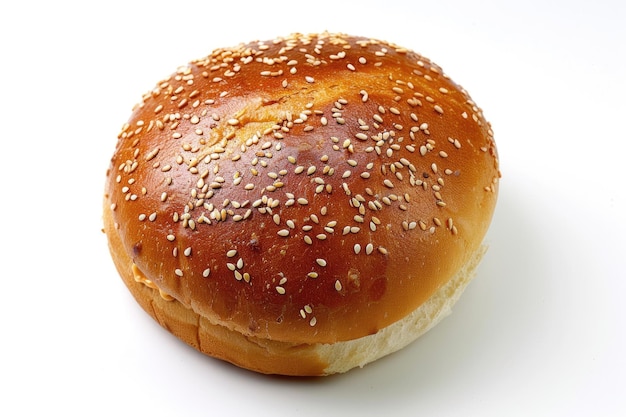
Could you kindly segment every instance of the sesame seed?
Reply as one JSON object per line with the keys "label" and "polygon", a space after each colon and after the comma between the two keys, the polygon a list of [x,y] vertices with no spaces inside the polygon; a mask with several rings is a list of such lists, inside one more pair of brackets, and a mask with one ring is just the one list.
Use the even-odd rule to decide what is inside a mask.
{"label": "sesame seed", "polygon": [[394,188],[394,186],[392,182],[388,179],[385,179],[383,182],[384,185],[389,188]]}
{"label": "sesame seed", "polygon": [[305,79],[308,83],[313,83],[315,82],[314,78],[310,76],[306,76]]}
{"label": "sesame seed", "polygon": [[286,237],[289,236],[289,232],[290,233],[288,229],[282,229],[278,231],[277,234],[282,237]]}
{"label": "sesame seed", "polygon": [[184,251],[185,252],[183,252],[186,257],[189,257],[190,256],[192,252],[192,248],[191,247],[187,247]]}
{"label": "sesame seed", "polygon": [[368,243],[366,246],[365,251],[366,249],[366,254],[369,255],[372,253],[374,248],[372,243]]}
{"label": "sesame seed", "polygon": [[327,266],[327,264],[326,260],[322,259],[323,258],[318,258],[317,257],[316,262],[319,266],[323,267]]}
{"label": "sesame seed", "polygon": [[317,322],[316,317],[313,317],[310,321],[309,323],[311,327],[315,326]]}
{"label": "sesame seed", "polygon": [[236,256],[238,252],[236,251],[238,250],[232,249],[230,250],[226,253],[227,257],[231,258]]}
{"label": "sesame seed", "polygon": [[279,286],[278,286],[275,288],[278,294],[284,295],[286,292],[286,291],[283,287]]}
{"label": "sesame seed", "polygon": [[175,271],[174,271],[176,276],[181,277],[183,276],[183,271],[180,269],[175,269]]}
{"label": "sesame seed", "polygon": [[210,274],[211,270],[212,269],[208,268],[204,270],[202,274],[203,276],[203,277],[207,278]]}
{"label": "sesame seed", "polygon": [[335,283],[335,288],[337,292],[338,290],[338,292],[342,290],[342,285],[340,281],[338,280],[336,280]]}
{"label": "sesame seed", "polygon": [[319,274],[316,272],[309,272],[307,275],[307,277],[314,279],[318,278]]}
{"label": "sesame seed", "polygon": [[169,234],[168,236],[167,234],[167,240],[171,242],[175,240],[175,236],[173,234]]}
{"label": "sesame seed", "polygon": [[354,245],[353,249],[355,253],[356,254],[358,255],[360,253],[361,249],[361,245],[357,243],[357,244]]}
{"label": "sesame seed", "polygon": [[153,159],[159,153],[160,149],[159,146],[148,153],[145,158],[146,161],[149,161]]}

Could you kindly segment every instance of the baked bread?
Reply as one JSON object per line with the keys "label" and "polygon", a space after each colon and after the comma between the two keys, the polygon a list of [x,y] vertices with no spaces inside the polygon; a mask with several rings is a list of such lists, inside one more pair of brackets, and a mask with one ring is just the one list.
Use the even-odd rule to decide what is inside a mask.
{"label": "baked bread", "polygon": [[468,94],[431,61],[397,45],[367,38],[327,33],[306,35],[298,34],[265,42],[258,41],[217,50],[180,68],[143,97],[120,132],[106,180],[104,204],[104,226],[115,267],[139,304],[165,328],[203,353],[261,373],[292,375],[324,375],[348,371],[404,347],[446,315],[472,277],[485,249],[482,243],[496,203],[499,174],[497,154],[490,126]]}

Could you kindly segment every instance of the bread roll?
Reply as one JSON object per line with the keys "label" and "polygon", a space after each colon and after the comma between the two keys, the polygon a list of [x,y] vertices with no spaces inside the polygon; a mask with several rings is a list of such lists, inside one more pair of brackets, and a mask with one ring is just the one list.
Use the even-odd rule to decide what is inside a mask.
{"label": "bread roll", "polygon": [[203,353],[261,373],[292,375],[329,375],[361,366],[407,345],[445,316],[470,280],[484,251],[483,242],[496,202],[500,170],[491,127],[469,95],[430,60],[389,42],[340,34],[309,34],[295,34],[265,42],[257,41],[219,50],[183,66],[145,95],[121,130],[105,183],[104,226],[115,266],[138,303],[165,328]]}

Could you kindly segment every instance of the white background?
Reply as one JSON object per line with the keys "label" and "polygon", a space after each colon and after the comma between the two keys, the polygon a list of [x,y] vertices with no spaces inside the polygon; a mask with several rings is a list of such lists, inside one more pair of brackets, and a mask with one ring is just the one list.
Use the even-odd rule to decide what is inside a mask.
{"label": "white background", "polygon": [[[291,415],[572,416],[626,416],[626,217],[626,151],[626,7],[624,1],[429,1],[287,2],[273,1],[61,2],[9,2],[0,12],[0,138],[1,142],[0,185],[0,274],[0,405],[7,415],[124,415],[153,416]],[[181,65],[218,47],[298,32],[318,32],[324,29],[390,40],[430,57],[469,91],[494,126],[503,175],[497,210],[487,240],[491,247],[474,280],[449,318],[408,348],[373,364],[338,377],[304,380],[256,375],[200,355],[161,329],[136,305],[114,270],[101,229],[101,201],[105,173],[119,129],[142,94]]]}

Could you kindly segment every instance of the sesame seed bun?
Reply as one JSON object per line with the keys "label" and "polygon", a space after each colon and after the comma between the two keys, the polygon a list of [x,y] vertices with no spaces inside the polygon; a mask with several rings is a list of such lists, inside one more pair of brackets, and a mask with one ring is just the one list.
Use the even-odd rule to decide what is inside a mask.
{"label": "sesame seed bun", "polygon": [[317,35],[300,35],[216,50],[211,55],[183,66],[145,95],[120,133],[106,181],[104,223],[113,260],[122,278],[141,306],[168,330],[202,352],[258,372],[291,375],[326,375],[361,366],[407,345],[441,319],[464,290],[484,251],[482,243],[495,207],[499,175],[497,153],[490,126],[467,93],[430,60],[396,45],[371,39],[324,33]]}

